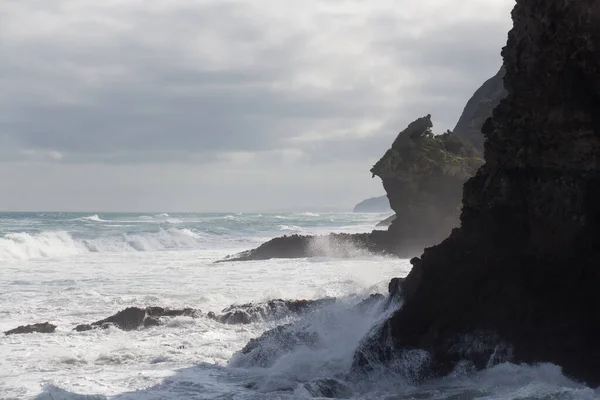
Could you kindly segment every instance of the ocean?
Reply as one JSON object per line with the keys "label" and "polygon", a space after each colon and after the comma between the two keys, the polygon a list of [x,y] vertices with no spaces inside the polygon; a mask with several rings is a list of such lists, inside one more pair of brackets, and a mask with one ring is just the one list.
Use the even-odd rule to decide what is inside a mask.
{"label": "ocean", "polygon": [[[0,213],[0,332],[22,325],[49,321],[58,326],[56,332],[0,336],[0,399],[74,400],[91,399],[311,399],[332,395],[326,390],[318,390],[320,383],[335,381],[341,389],[337,391],[338,397],[390,400],[427,399],[600,399],[600,392],[565,378],[559,367],[551,364],[529,365],[500,364],[479,372],[460,367],[448,377],[418,384],[410,379],[410,370],[419,359],[405,360],[402,371],[381,369],[358,378],[350,373],[354,351],[368,332],[386,317],[377,305],[362,313],[354,306],[373,293],[386,294],[390,278],[406,276],[410,269],[409,261],[360,254],[350,260],[331,257],[214,263],[230,254],[252,248],[273,237],[292,233],[368,232],[388,214],[299,213],[262,214]],[[217,314],[230,305],[264,302],[275,299],[320,299],[329,297],[338,299],[303,315],[280,315],[248,324],[230,325],[205,317],[210,310]],[[190,307],[203,310],[203,317],[172,317],[165,325],[129,331],[114,328],[75,332],[74,326],[103,319],[129,306]],[[270,343],[267,354],[239,353],[246,344],[266,331],[288,323],[293,331],[313,335],[316,345]]]}

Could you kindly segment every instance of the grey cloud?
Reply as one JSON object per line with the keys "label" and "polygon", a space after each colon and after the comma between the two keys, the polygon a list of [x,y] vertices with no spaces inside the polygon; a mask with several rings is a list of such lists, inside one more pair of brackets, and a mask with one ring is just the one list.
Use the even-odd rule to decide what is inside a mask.
{"label": "grey cloud", "polygon": [[[87,12],[84,19],[71,25],[78,32],[60,31],[54,35],[19,35],[0,29],[0,57],[6,61],[0,68],[0,131],[24,150],[59,152],[62,162],[168,162],[174,160],[206,163],[216,160],[218,153],[241,151],[262,153],[294,146],[306,154],[304,161],[316,163],[342,159],[370,161],[388,147],[396,133],[414,118],[429,113],[434,115],[438,132],[452,126],[470,94],[500,66],[499,52],[506,34],[508,14],[493,24],[444,23],[416,39],[406,30],[420,21],[404,15],[367,14],[364,19],[323,14],[314,17],[315,26],[281,26],[281,19],[270,18],[267,9],[241,2],[200,2],[182,1],[169,8],[162,2],[144,9],[117,9],[114,26]],[[364,50],[354,58],[335,59],[326,52],[335,50],[337,43],[320,43],[321,27],[334,20],[348,23],[348,47],[363,35]],[[364,139],[352,134],[352,128],[366,119],[383,122],[383,128]],[[412,79],[392,94],[386,86],[396,83],[377,75],[383,68],[393,81],[402,69]],[[292,140],[310,132],[322,132],[325,138],[301,146]],[[342,138],[326,139],[327,134],[336,128],[350,132]],[[67,0],[56,0],[47,12],[60,13]],[[41,3],[22,0],[20,12],[27,11],[25,6],[38,7]],[[373,73],[368,70],[371,60],[385,64]],[[326,82],[321,84],[298,83],[304,79]],[[0,161],[8,157],[0,153]]]}

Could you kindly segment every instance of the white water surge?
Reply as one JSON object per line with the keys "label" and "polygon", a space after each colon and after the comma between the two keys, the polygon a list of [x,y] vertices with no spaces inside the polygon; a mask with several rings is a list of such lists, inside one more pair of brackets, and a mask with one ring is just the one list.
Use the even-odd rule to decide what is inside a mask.
{"label": "white water surge", "polygon": [[[273,215],[125,214],[74,215],[70,214],[0,214],[0,332],[30,323],[50,321],[59,327],[54,334],[0,335],[0,399],[299,399],[314,398],[320,380],[334,380],[352,398],[379,399],[597,399],[600,393],[566,379],[554,365],[522,366],[503,364],[481,372],[458,371],[452,376],[418,386],[393,372],[380,371],[357,381],[347,378],[355,348],[370,328],[384,318],[375,307],[361,313],[352,307],[371,293],[385,293],[390,277],[407,275],[410,267],[407,261],[359,254],[353,259],[322,258],[214,264],[217,260],[233,252],[254,247],[266,238],[287,233],[281,226],[301,228],[302,233],[368,231],[381,216],[362,214],[304,214]],[[218,312],[229,305],[277,299],[317,299],[332,296],[341,300],[302,316],[245,325],[226,325],[207,318],[175,317],[165,325],[127,332],[114,328],[76,333],[72,329],[78,324],[99,320],[129,306],[191,307]],[[292,324],[290,331],[313,338],[313,342],[279,346],[278,341],[266,342],[263,353],[237,354],[250,340],[279,325]]]}

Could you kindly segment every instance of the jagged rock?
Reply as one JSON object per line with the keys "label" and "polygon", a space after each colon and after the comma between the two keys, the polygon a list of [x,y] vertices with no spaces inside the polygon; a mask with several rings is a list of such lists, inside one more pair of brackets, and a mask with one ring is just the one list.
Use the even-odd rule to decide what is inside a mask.
{"label": "jagged rock", "polygon": [[39,323],[21,326],[14,329],[10,330],[4,332],[5,335],[22,334],[29,333],[52,333],[56,330],[56,326],[48,322],[43,323]]}
{"label": "jagged rock", "polygon": [[94,322],[90,324],[82,324],[75,327],[74,330],[79,332],[86,331],[98,328],[106,328],[113,326],[126,331],[138,329],[142,327],[148,327],[162,325],[161,318],[165,317],[186,316],[195,318],[201,315],[201,311],[189,308],[181,309],[171,309],[159,307],[148,307],[144,309],[137,307],[129,307],[105,319]]}
{"label": "jagged rock", "polygon": [[[485,135],[485,165],[464,185],[461,225],[443,242],[426,250],[405,281],[403,287],[404,306],[380,327],[377,346],[358,349],[354,364],[389,363],[404,352],[421,349],[430,356],[429,372],[446,374],[461,360],[470,360],[479,368],[486,367],[498,351],[513,362],[550,362],[560,365],[566,375],[593,385],[600,384],[600,270],[600,32],[600,2],[596,0],[518,0],[512,13],[514,24],[502,53],[506,70],[504,85],[508,92],[482,130]],[[404,203],[392,193],[390,200],[394,210]]]}
{"label": "jagged rock", "polygon": [[343,383],[335,379],[318,379],[304,384],[304,387],[311,396],[323,398],[334,398],[343,399],[352,397],[352,390]]}
{"label": "jagged rock", "polygon": [[209,318],[213,319],[222,323],[231,324],[247,324],[260,321],[274,320],[294,315],[298,315],[312,311],[323,306],[332,304],[337,300],[334,298],[326,298],[315,300],[283,300],[279,299],[273,300],[263,303],[253,304],[233,305],[222,310],[223,314],[218,316],[213,313],[208,314]]}
{"label": "jagged rock", "polygon": [[501,67],[497,74],[485,82],[473,95],[466,105],[453,131],[457,135],[470,141],[478,150],[483,151],[485,138],[481,132],[481,128],[487,119],[492,116],[492,112],[507,95],[503,80],[505,73],[504,67]]}
{"label": "jagged rock", "polygon": [[420,253],[424,247],[431,245],[448,235],[452,228],[459,224],[460,202],[463,183],[476,172],[483,162],[479,153],[472,145],[451,132],[435,136],[432,132],[431,116],[427,115],[414,121],[398,135],[392,146],[370,171],[375,175],[380,177],[396,216],[387,231],[405,248],[413,250],[411,256]]}
{"label": "jagged rock", "polygon": [[395,214],[391,216],[382,221],[381,221],[375,226],[380,227],[389,227],[396,218],[396,216]]}
{"label": "jagged rock", "polygon": [[318,333],[314,332],[299,330],[297,326],[293,324],[285,324],[268,331],[256,339],[251,339],[241,351],[232,358],[230,365],[234,367],[246,366],[267,368],[273,365],[282,355],[291,352],[295,347],[304,346],[315,349],[319,339]]}
{"label": "jagged rock", "polygon": [[374,197],[364,200],[359,203],[354,207],[353,212],[358,213],[384,213],[391,210],[386,194],[385,196]]}
{"label": "jagged rock", "polygon": [[[300,347],[304,346],[314,350],[320,347],[318,329],[305,319],[299,319],[295,322],[279,326],[264,333],[256,339],[251,339],[243,349],[234,355],[229,364],[234,367],[270,367],[284,355]],[[325,306],[333,304],[336,300],[331,298],[326,298],[321,300],[311,301],[294,301],[287,310],[291,310],[299,315],[320,309]],[[379,294],[374,294],[355,305],[349,306],[343,310],[354,316],[367,313],[379,305],[384,297]]]}

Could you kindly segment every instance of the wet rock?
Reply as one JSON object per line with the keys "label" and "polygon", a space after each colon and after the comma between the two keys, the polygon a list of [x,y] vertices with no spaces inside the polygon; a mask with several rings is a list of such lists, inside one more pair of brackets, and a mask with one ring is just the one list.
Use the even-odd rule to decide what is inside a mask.
{"label": "wet rock", "polygon": [[388,235],[386,231],[376,230],[370,233],[360,233],[356,234],[336,233],[318,236],[306,235],[294,235],[278,237],[271,240],[254,249],[230,256],[217,262],[262,260],[276,258],[336,257],[341,258],[363,257],[369,255],[379,255],[400,256],[403,250],[396,239]]}
{"label": "wet rock", "polygon": [[79,332],[88,331],[93,329],[96,328],[89,324],[79,324],[81,325],[77,325],[73,330]]}
{"label": "wet rock", "polygon": [[233,305],[222,310],[223,315],[217,315],[212,312],[208,314],[208,317],[225,324],[247,324],[255,322],[274,320],[290,316],[297,316],[327,305],[333,304],[336,300],[335,298],[326,298],[315,300],[283,300],[279,299],[273,300],[263,303],[252,303],[240,305]]}
{"label": "wet rock", "polygon": [[317,348],[319,337],[316,332],[306,331],[294,324],[286,324],[275,328],[266,332],[257,339],[251,339],[245,347],[230,360],[230,365],[234,367],[257,367],[266,368],[271,366],[283,355],[290,352],[296,348],[301,346],[305,346],[313,349]]}
{"label": "wet rock", "polygon": [[304,384],[304,388],[314,397],[331,398],[344,399],[352,397],[352,390],[343,383],[338,380],[334,379],[319,379]]}
{"label": "wet rock", "polygon": [[359,311],[360,312],[364,312],[372,309],[380,304],[385,298],[385,296],[381,294],[371,294],[369,297],[363,300],[354,307],[354,309]]}
{"label": "wet rock", "polygon": [[[600,3],[596,0],[518,0],[512,13],[514,24],[502,53],[506,72],[503,82],[508,94],[482,128],[485,137],[485,165],[464,184],[461,225],[438,245],[425,249],[420,265],[415,265],[403,284],[403,307],[393,314],[379,333],[378,346],[392,348],[390,352],[365,351],[372,360],[387,364],[398,352],[422,348],[431,356],[431,373],[446,374],[462,360],[471,361],[480,368],[499,350],[512,361],[529,363],[550,362],[561,366],[566,375],[594,386],[600,383],[600,257],[600,126]],[[465,334],[481,338],[481,346],[460,350]],[[392,209],[403,202],[392,193]]]}
{"label": "wet rock", "polygon": [[48,322],[43,323],[39,323],[21,326],[14,329],[10,330],[4,332],[5,335],[22,334],[29,333],[52,333],[56,330],[56,326]]}
{"label": "wet rock", "polygon": [[126,331],[138,329],[144,327],[149,327],[162,325],[161,319],[179,316],[186,316],[196,318],[201,315],[201,311],[189,308],[181,309],[171,309],[159,307],[149,307],[145,308],[133,307],[129,307],[105,319],[94,322],[90,324],[82,324],[75,327],[74,330],[80,332],[100,328],[104,329],[113,326]]}

